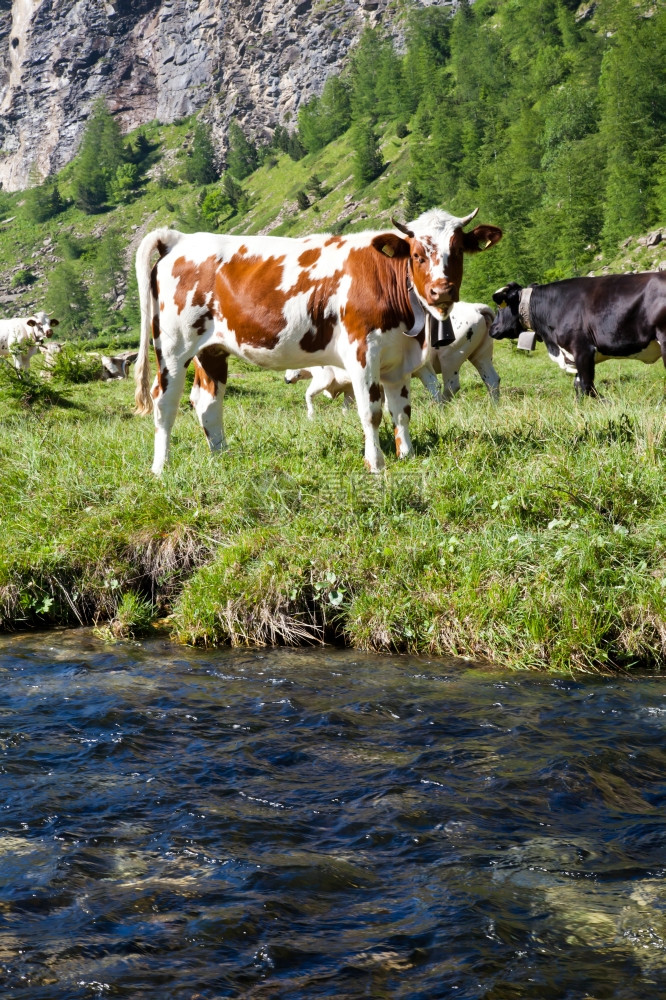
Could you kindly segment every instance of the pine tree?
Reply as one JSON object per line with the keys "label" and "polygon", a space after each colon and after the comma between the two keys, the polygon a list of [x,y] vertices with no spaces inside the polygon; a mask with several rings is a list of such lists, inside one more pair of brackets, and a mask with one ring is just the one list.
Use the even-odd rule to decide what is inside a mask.
{"label": "pine tree", "polygon": [[351,143],[354,150],[354,178],[358,186],[364,186],[379,176],[385,166],[378,145],[377,138],[372,121],[367,118],[358,120],[352,127],[351,134]]}
{"label": "pine tree", "polygon": [[120,236],[115,230],[107,229],[98,243],[94,261],[93,276],[89,294],[91,319],[96,330],[106,329],[116,316],[114,311],[124,280],[125,269]]}
{"label": "pine tree", "polygon": [[30,181],[31,185],[25,193],[25,211],[29,219],[40,224],[54,217],[64,208],[57,182],[47,180],[43,182],[37,170],[33,168],[30,173]]}
{"label": "pine tree", "polygon": [[245,135],[239,124],[235,121],[230,122],[228,136],[227,169],[238,180],[242,180],[258,168],[258,155],[256,147]]}
{"label": "pine tree", "polygon": [[86,213],[98,212],[105,206],[109,192],[109,185],[118,168],[128,158],[117,121],[111,115],[103,99],[99,99],[94,106],[92,114],[84,133],[79,151],[75,161],[72,182],[75,204]]}
{"label": "pine tree", "polygon": [[610,38],[603,58],[600,83],[601,117],[600,130],[606,144],[607,158],[603,242],[609,250],[623,237],[639,232],[656,220],[651,213],[654,205],[653,193],[658,163],[666,141],[666,88],[662,74],[654,70],[666,60],[666,20],[662,12],[651,18],[643,18],[631,0],[619,0],[611,10],[618,28]]}
{"label": "pine tree", "polygon": [[63,261],[51,272],[45,301],[48,314],[59,319],[59,332],[76,336],[90,335],[92,330],[89,295],[73,264],[68,261]]}
{"label": "pine tree", "polygon": [[185,178],[190,184],[203,185],[212,183],[220,177],[216,165],[216,156],[210,128],[205,122],[200,120],[196,122],[190,153],[185,162]]}

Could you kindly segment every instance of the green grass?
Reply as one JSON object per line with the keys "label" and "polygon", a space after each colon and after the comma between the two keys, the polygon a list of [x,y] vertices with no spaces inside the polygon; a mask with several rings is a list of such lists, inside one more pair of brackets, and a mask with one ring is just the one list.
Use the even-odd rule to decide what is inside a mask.
{"label": "green grass", "polygon": [[662,367],[628,362],[600,366],[596,382],[607,401],[574,403],[572,380],[546,359],[542,347],[531,357],[502,342],[495,353],[502,380],[502,402],[493,407],[473,369],[462,371],[463,391],[449,407],[437,408],[415,382],[413,413],[414,458],[400,463],[392,456],[393,436],[387,419],[381,431],[387,471],[374,477],[363,471],[361,424],[336,403],[318,399],[316,422],[306,421],[303,385],[285,386],[281,375],[234,363],[225,406],[229,451],[213,459],[185,400],[175,426],[171,464],[160,481],[151,477],[152,419],[134,417],[131,381],[70,387],[67,405],[33,412],[0,395],[0,624],[5,628],[75,622],[115,623],[120,634],[155,617],[179,640],[202,644],[336,641],[362,648],[486,657],[503,665],[560,670],[662,670],[666,649],[666,525],[664,493],[664,376]]}

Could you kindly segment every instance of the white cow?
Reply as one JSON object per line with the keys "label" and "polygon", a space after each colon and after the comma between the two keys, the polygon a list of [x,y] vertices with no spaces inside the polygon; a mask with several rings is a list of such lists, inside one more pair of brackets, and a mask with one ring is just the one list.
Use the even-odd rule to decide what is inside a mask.
{"label": "white cow", "polygon": [[344,392],[343,409],[347,409],[354,404],[354,393],[351,379],[345,369],[333,366],[314,366],[310,368],[288,369],[284,376],[286,384],[292,384],[298,381],[312,379],[305,393],[306,408],[309,419],[314,419],[313,398],[321,393],[331,400]]}
{"label": "white cow", "polygon": [[60,324],[57,319],[50,319],[45,312],[41,311],[26,318],[5,319],[0,321],[0,356],[12,356],[16,369],[29,370],[31,357],[37,353],[44,339],[52,336],[52,328]]}
{"label": "white cow", "polygon": [[[459,302],[453,306],[451,318],[455,339],[452,343],[437,349],[424,345],[424,364],[411,375],[420,378],[425,388],[437,402],[450,401],[460,388],[459,369],[467,359],[475,366],[493,399],[498,401],[500,379],[492,363],[493,342],[488,333],[494,317],[494,311],[484,304]],[[308,418],[314,419],[313,398],[321,393],[332,399],[344,393],[344,409],[348,408],[355,401],[351,379],[344,369],[332,366],[314,366],[309,368],[290,369],[285,372],[285,380],[289,385],[301,380],[312,379],[305,395]],[[443,390],[437,378],[436,374],[442,374]]]}
{"label": "white cow", "polygon": [[459,372],[463,362],[468,361],[476,368],[492,399],[498,402],[500,379],[492,363],[494,342],[488,333],[494,318],[494,310],[482,303],[459,302],[454,305],[451,318],[455,339],[452,343],[432,352],[433,356],[429,359],[435,372],[442,375],[443,386],[442,401],[450,401],[460,388]]}

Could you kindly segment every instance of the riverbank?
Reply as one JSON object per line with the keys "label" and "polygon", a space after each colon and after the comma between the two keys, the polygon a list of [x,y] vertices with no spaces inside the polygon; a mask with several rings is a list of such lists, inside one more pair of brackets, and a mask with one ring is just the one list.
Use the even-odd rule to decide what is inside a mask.
{"label": "riverbank", "polygon": [[172,463],[161,481],[151,477],[152,420],[133,416],[133,381],[73,386],[68,404],[33,413],[0,399],[0,625],[4,630],[52,624],[109,623],[121,635],[159,619],[175,639],[196,644],[336,642],[370,650],[464,655],[514,667],[603,670],[662,669],[666,658],[666,526],[664,492],[664,376],[662,366],[612,362],[598,368],[597,384],[607,401],[575,404],[572,381],[547,360],[542,347],[529,356],[502,342],[495,355],[502,382],[502,404],[494,408],[472,368],[461,371],[463,390],[452,405],[439,410],[413,382],[413,433],[417,456],[403,463],[392,457],[393,435],[387,417],[381,430],[387,473],[374,478],[363,471],[361,430],[357,417],[319,396],[316,422],[305,419],[304,385],[286,386],[281,375],[233,364],[224,414],[230,450],[213,461],[185,400],[174,429]]}

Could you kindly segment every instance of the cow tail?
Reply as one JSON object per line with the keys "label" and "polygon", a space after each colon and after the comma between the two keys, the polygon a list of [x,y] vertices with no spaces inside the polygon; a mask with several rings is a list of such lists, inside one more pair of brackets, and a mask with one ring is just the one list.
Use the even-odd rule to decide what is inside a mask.
{"label": "cow tail", "polygon": [[152,399],[150,391],[150,367],[148,355],[148,349],[152,333],[153,316],[158,315],[158,304],[156,290],[152,287],[151,276],[151,259],[156,250],[162,258],[182,238],[182,234],[176,230],[162,228],[151,232],[146,235],[139,246],[136,256],[136,272],[139,296],[141,320],[141,329],[139,350],[135,365],[135,396],[136,412],[142,415],[149,414],[152,410]]}
{"label": "cow tail", "polygon": [[486,332],[488,333],[495,317],[495,313],[493,309],[484,304],[479,304],[479,311],[483,317],[486,323]]}

